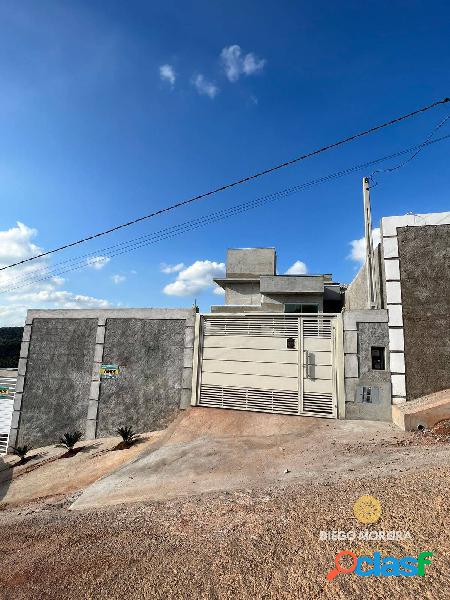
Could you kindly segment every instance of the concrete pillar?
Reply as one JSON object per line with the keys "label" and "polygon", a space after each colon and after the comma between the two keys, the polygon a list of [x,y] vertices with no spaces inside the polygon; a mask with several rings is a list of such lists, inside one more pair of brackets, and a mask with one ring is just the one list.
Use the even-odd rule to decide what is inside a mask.
{"label": "concrete pillar", "polygon": [[31,338],[32,324],[32,320],[27,320],[24,329],[19,359],[19,366],[17,378],[16,389],[14,398],[13,413],[12,417],[8,448],[8,452],[11,452],[13,448],[17,445],[21,411],[22,407],[22,398],[25,381],[25,377],[28,358],[29,348]]}
{"label": "concrete pillar", "polygon": [[86,425],[85,434],[85,439],[95,439],[96,437],[98,416],[98,411],[100,392],[100,370],[103,359],[104,344],[106,329],[106,318],[98,318],[98,322],[96,334],[96,339],[92,372]]}
{"label": "concrete pillar", "polygon": [[193,356],[195,332],[195,312],[191,317],[186,318],[185,325],[184,350],[183,355],[182,389],[181,391],[180,406],[181,409],[185,409],[190,406],[191,402],[192,388],[193,362]]}

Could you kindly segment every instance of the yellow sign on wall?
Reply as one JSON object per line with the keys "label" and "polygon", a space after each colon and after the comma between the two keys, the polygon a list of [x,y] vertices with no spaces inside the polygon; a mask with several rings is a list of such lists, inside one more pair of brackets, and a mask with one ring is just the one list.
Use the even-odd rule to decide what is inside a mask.
{"label": "yellow sign on wall", "polygon": [[100,368],[100,375],[101,379],[110,379],[115,378],[119,376],[120,372],[119,366],[114,364],[102,364]]}

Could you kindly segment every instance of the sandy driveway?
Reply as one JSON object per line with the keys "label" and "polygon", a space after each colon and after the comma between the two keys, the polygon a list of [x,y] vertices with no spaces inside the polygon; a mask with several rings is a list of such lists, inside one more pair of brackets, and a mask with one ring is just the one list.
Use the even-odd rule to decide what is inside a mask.
{"label": "sandy driveway", "polygon": [[146,500],[163,500],[215,491],[262,487],[283,483],[296,482],[300,484],[358,478],[362,471],[368,479],[385,474],[405,473],[426,465],[450,464],[450,446],[439,446],[430,454],[417,447],[396,445],[409,437],[391,424],[366,421],[345,421],[311,418],[295,418],[286,416],[212,409],[194,408],[185,415],[161,447],[142,454],[135,460],[90,486],[74,504],[75,509],[99,507],[124,502]]}

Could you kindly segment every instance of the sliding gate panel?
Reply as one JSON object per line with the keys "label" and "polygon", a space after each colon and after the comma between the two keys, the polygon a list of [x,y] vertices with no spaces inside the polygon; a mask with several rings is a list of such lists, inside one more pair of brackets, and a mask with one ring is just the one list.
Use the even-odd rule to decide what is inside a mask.
{"label": "sliding gate panel", "polygon": [[206,315],[202,317],[200,374],[199,381],[199,405],[285,414],[336,417],[335,371],[333,364],[333,316],[275,315],[252,315]]}

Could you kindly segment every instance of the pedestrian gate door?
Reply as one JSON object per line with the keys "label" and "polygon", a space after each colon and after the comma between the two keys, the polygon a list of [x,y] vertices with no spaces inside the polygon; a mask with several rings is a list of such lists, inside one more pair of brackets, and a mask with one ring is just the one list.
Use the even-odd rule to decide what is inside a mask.
{"label": "pedestrian gate door", "polygon": [[259,314],[239,315],[217,315],[201,316],[200,345],[200,363],[198,389],[198,404],[203,406],[296,415],[306,415],[337,418],[337,377],[335,365],[336,347],[336,317],[332,315],[263,315]]}

